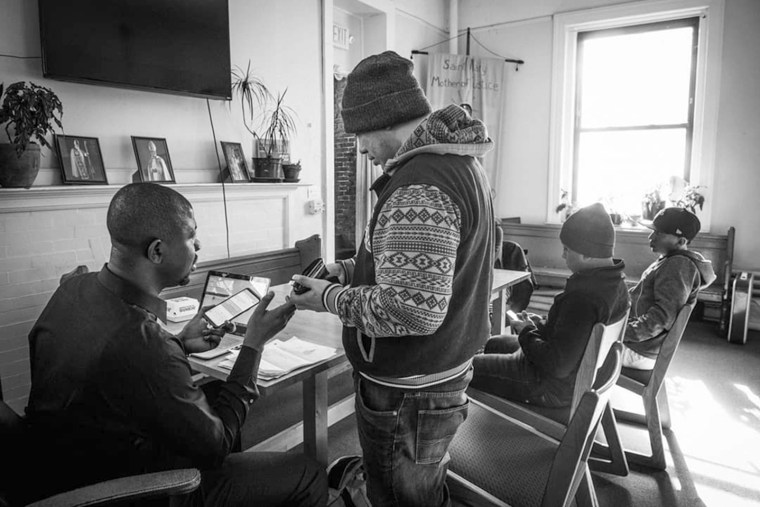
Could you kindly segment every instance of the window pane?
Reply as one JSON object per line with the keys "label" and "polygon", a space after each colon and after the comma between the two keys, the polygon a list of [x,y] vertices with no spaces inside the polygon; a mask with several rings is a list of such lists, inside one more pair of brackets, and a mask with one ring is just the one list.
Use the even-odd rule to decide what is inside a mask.
{"label": "window pane", "polygon": [[577,192],[576,199],[578,205],[583,206],[599,201],[611,204],[617,212],[632,215],[641,215],[641,201],[646,192],[659,184],[666,183],[671,176],[683,177],[686,133],[684,128],[670,129],[641,130],[581,133],[578,148]]}
{"label": "window pane", "polygon": [[583,58],[580,70],[581,86],[581,128],[663,124],[682,124],[688,121],[689,90],[692,55],[692,27],[677,28],[586,39],[582,41]]}

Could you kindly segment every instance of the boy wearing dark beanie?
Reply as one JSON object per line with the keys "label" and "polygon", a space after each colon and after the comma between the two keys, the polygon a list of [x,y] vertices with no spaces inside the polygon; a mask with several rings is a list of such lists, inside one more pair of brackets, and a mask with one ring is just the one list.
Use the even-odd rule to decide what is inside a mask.
{"label": "boy wearing dark beanie", "polygon": [[343,345],[354,370],[357,424],[367,479],[367,494],[374,505],[448,506],[450,498],[445,484],[448,444],[467,415],[466,389],[472,377],[472,358],[490,336],[488,311],[494,260],[494,217],[489,182],[478,159],[493,147],[483,123],[455,105],[433,112],[412,73],[412,62],[389,50],[362,60],[348,76],[341,111],[346,131],[356,133],[360,151],[385,172],[372,187],[379,196],[356,258],[327,266],[342,281],[342,285],[297,276],[293,279],[311,289],[307,293],[291,296],[298,308],[336,313],[344,324]]}
{"label": "boy wearing dark beanie", "polygon": [[532,314],[522,313],[523,319],[510,322],[517,334],[492,337],[486,344],[485,353],[474,358],[473,387],[515,401],[550,407],[565,407],[570,405],[578,368],[593,327],[598,322],[609,324],[622,318],[631,305],[623,276],[624,264],[622,260],[613,258],[615,231],[609,216],[601,204],[597,203],[580,209],[570,216],[562,226],[560,237],[563,247],[563,257],[572,273],[563,292],[556,296],[546,320]]}

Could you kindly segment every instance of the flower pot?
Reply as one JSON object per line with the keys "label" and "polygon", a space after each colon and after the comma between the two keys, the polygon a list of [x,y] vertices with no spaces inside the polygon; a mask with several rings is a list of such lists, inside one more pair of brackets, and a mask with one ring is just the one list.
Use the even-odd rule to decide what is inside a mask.
{"label": "flower pot", "polygon": [[655,203],[644,201],[642,204],[642,219],[647,220],[653,220],[657,213],[661,210],[665,208],[666,202],[662,201]]}
{"label": "flower pot", "polygon": [[301,170],[301,164],[283,164],[282,166],[284,177],[284,182],[299,182],[299,174]]}
{"label": "flower pot", "polygon": [[253,157],[252,159],[254,172],[253,182],[281,182],[284,178],[282,169],[281,158],[269,157],[263,158]]}
{"label": "flower pot", "polygon": [[41,154],[39,145],[35,143],[29,143],[20,158],[15,151],[16,145],[7,143],[0,143],[0,186],[10,188],[30,188],[35,180],[39,171]]}

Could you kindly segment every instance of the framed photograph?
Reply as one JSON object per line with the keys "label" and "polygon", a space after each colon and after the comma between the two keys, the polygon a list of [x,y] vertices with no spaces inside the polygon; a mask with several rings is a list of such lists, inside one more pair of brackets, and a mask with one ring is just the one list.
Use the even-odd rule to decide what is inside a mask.
{"label": "framed photograph", "polygon": [[56,149],[60,164],[63,184],[108,184],[98,138],[55,134]]}
{"label": "framed photograph", "polygon": [[160,138],[152,138],[131,136],[131,138],[138,166],[138,173],[141,182],[167,182],[172,183],[176,182],[172,166],[169,155],[166,139]]}
{"label": "framed photograph", "polygon": [[250,181],[250,173],[247,162],[240,143],[227,142],[221,141],[222,151],[223,151],[230,179],[233,183]]}

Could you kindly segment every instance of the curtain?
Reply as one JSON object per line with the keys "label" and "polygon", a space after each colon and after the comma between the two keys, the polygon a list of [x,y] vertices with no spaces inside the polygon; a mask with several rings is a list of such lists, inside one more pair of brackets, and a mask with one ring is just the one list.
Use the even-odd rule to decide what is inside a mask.
{"label": "curtain", "polygon": [[[503,119],[504,96],[505,60],[497,58],[485,58],[452,54],[435,53],[429,55],[426,68],[426,78],[420,80],[427,96],[434,110],[453,104],[457,105],[468,104],[472,107],[472,115],[485,123],[491,139],[496,142],[499,138]],[[498,188],[498,143],[494,149],[481,160],[493,189]]]}

